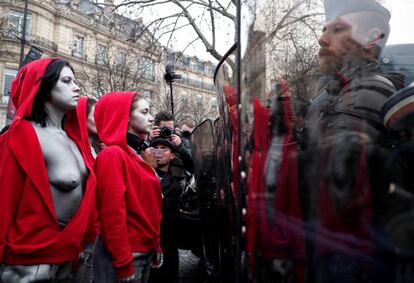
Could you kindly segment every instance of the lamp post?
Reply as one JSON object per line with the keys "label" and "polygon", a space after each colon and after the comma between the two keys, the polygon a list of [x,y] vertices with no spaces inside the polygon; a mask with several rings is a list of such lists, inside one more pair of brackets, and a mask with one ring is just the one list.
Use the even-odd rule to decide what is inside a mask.
{"label": "lamp post", "polygon": [[28,6],[28,0],[25,0],[24,11],[23,23],[22,27],[21,44],[20,54],[19,67],[20,68],[22,67],[23,63],[24,49],[26,41],[26,32],[27,24]]}
{"label": "lamp post", "polygon": [[169,84],[170,90],[171,112],[174,117],[174,107],[173,94],[173,90],[172,81],[173,83],[176,79],[177,80],[181,79],[181,75],[175,73],[174,66],[172,65],[167,65],[165,69],[166,72],[165,73],[164,77],[165,81]]}

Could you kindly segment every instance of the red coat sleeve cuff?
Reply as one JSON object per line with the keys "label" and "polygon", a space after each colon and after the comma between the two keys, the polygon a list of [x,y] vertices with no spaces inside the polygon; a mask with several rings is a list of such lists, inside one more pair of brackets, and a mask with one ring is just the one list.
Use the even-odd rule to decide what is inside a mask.
{"label": "red coat sleeve cuff", "polygon": [[117,277],[120,279],[127,277],[131,275],[135,272],[133,265],[133,264],[132,260],[130,263],[122,267],[117,267],[116,270]]}

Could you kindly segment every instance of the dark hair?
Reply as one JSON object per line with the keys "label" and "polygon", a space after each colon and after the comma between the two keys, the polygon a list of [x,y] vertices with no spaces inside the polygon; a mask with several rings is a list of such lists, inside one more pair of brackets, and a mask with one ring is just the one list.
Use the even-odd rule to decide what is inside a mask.
{"label": "dark hair", "polygon": [[74,73],[72,66],[65,60],[58,59],[51,62],[47,67],[38,90],[34,98],[32,106],[32,111],[29,120],[40,123],[42,127],[46,127],[46,122],[47,114],[44,108],[45,102],[50,100],[51,96],[51,91],[55,86],[59,78],[60,74],[64,67],[69,67],[72,71]]}
{"label": "dark hair", "polygon": [[154,124],[157,126],[159,126],[161,121],[174,121],[174,116],[170,113],[166,111],[159,111],[161,112],[157,113],[154,119]]}

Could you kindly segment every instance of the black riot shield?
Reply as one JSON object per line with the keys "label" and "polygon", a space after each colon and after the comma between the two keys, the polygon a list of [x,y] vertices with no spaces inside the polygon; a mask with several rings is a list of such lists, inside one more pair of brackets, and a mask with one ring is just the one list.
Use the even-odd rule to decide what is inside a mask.
{"label": "black riot shield", "polygon": [[191,151],[193,160],[194,168],[194,173],[196,180],[197,187],[200,192],[200,194],[205,195],[212,196],[215,190],[215,174],[214,170],[215,158],[215,139],[213,129],[213,122],[210,120],[205,120],[194,129],[191,136],[191,142],[192,146]]}
{"label": "black riot shield", "polygon": [[[389,1],[361,0],[341,0],[267,1],[241,0],[239,8],[238,45],[236,65],[238,80],[232,91],[238,94],[232,141],[237,137],[238,147],[232,150],[233,185],[235,217],[237,223],[239,208],[246,208],[246,236],[234,250],[236,255],[238,246],[244,249],[248,264],[248,282],[321,282],[382,282],[414,282],[414,243],[412,219],[413,211],[412,200],[413,192],[410,172],[413,162],[413,92],[407,85],[412,84],[413,76],[412,43],[387,47],[391,14]],[[374,31],[378,32],[375,42],[364,40]],[[247,182],[239,183],[245,177]]]}
{"label": "black riot shield", "polygon": [[215,205],[217,197],[215,170],[216,158],[215,137],[214,133],[213,122],[208,119],[197,126],[193,131],[191,137],[191,149],[194,167],[194,174],[196,182],[196,187],[200,205],[200,219],[202,224],[201,231],[202,229],[201,243],[200,247],[195,251],[202,259],[202,263],[203,277],[210,282],[216,282],[219,277],[219,270],[220,262],[218,254],[219,246],[219,238],[217,229],[218,217]]}
{"label": "black riot shield", "polygon": [[241,246],[240,242],[241,234],[240,219],[241,221],[241,207],[238,203],[240,198],[237,181],[238,177],[238,166],[239,162],[237,153],[238,149],[238,112],[237,108],[238,102],[236,72],[236,58],[237,48],[235,44],[223,58],[216,69],[215,80],[219,113],[219,118],[215,120],[214,125],[216,140],[216,189],[217,197],[214,203],[215,211],[218,218],[217,224],[215,228],[217,238],[216,243],[215,253],[211,254],[219,268],[220,282],[238,282],[240,261]]}

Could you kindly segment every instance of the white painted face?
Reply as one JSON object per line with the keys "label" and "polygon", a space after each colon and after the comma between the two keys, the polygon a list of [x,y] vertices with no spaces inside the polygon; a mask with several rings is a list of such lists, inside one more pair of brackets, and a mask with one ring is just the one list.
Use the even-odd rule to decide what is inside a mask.
{"label": "white painted face", "polygon": [[132,110],[130,113],[130,117],[128,127],[128,131],[139,136],[147,135],[151,130],[154,121],[153,117],[149,112],[149,105],[148,101],[143,98],[141,98],[132,103]]}
{"label": "white painted face", "polygon": [[54,87],[51,91],[51,98],[50,103],[57,108],[65,111],[69,111],[75,109],[77,105],[79,98],[80,87],[76,84],[74,75],[72,71],[69,67],[65,66],[62,70],[59,77],[58,81]]}

